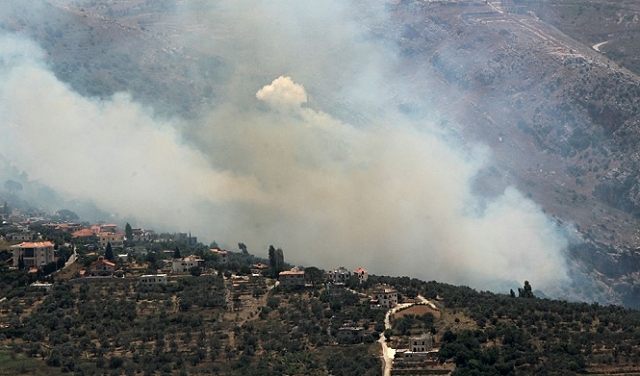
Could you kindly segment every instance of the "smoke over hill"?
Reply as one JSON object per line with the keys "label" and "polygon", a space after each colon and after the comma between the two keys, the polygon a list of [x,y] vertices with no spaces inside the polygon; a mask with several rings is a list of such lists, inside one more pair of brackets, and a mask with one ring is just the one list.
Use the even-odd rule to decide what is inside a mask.
{"label": "smoke over hill", "polygon": [[[569,244],[569,229],[559,228],[536,204],[510,185],[492,198],[478,196],[472,188],[479,171],[491,164],[491,149],[483,144],[462,143],[435,121],[446,116],[429,107],[430,98],[414,98],[411,86],[396,74],[397,50],[367,34],[368,27],[387,16],[382,7],[353,18],[354,10],[341,2],[302,3],[287,1],[222,1],[214,10],[190,9],[190,1],[178,13],[184,25],[202,25],[204,31],[181,36],[181,44],[198,46],[207,54],[214,54],[232,68],[224,83],[216,89],[216,103],[205,103],[196,117],[159,116],[151,103],[139,103],[124,91],[104,98],[84,96],[56,77],[42,49],[19,34],[3,33],[0,39],[0,149],[15,166],[66,196],[95,202],[97,206],[120,217],[133,217],[160,229],[190,230],[204,240],[226,244],[245,243],[256,253],[274,243],[284,249],[288,260],[323,267],[362,266],[377,274],[406,275],[503,291],[528,279],[538,288],[555,295],[569,279],[563,252]],[[400,110],[407,97],[422,109],[419,119]]]}

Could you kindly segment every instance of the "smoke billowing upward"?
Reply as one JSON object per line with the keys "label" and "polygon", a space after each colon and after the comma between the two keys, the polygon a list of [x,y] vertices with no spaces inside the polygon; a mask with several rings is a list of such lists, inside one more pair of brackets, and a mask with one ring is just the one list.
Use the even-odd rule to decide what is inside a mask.
{"label": "smoke billowing upward", "polygon": [[[189,230],[206,241],[216,240],[222,244],[246,243],[252,252],[263,254],[271,243],[283,248],[288,261],[325,267],[362,266],[377,274],[408,275],[488,289],[503,289],[527,278],[544,291],[568,280],[563,252],[568,240],[534,203],[512,187],[488,201],[475,195],[471,187],[477,172],[491,162],[491,150],[481,145],[454,145],[449,136],[426,120],[413,122],[398,112],[393,97],[412,94],[393,72],[394,50],[362,36],[368,22],[377,22],[385,13],[369,14],[366,19],[352,20],[348,7],[340,2],[303,4],[294,1],[256,2],[222,2],[207,20],[185,10],[184,21],[209,25],[209,33],[191,35],[182,42],[197,43],[235,67],[219,104],[203,110],[199,119],[161,118],[153,115],[153,108],[135,102],[124,92],[103,100],[80,96],[52,74],[39,47],[19,36],[7,34],[0,36],[0,146],[4,155],[35,178],[68,196],[93,200],[97,205],[121,217],[134,217],[160,229]],[[340,98],[340,104],[353,112],[358,124],[338,115],[334,108],[321,108],[333,96]]]}

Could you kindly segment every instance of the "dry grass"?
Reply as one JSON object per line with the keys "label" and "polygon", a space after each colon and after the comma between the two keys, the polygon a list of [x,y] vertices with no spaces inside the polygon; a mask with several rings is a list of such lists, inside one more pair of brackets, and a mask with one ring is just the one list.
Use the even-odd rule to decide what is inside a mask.
{"label": "dry grass", "polygon": [[432,313],[435,318],[438,319],[441,317],[441,312],[438,310],[436,310],[427,305],[416,305],[409,308],[400,311],[394,314],[394,319],[400,318],[406,315],[410,315],[421,316],[427,313]]}

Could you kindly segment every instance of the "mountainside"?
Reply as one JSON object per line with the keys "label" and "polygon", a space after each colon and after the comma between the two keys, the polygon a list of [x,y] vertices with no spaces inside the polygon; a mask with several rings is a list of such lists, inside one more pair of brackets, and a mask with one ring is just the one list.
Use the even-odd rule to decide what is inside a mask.
{"label": "mountainside", "polygon": [[[435,89],[444,94],[437,98],[438,108],[456,118],[461,126],[460,137],[481,140],[492,147],[496,163],[479,180],[477,188],[489,195],[509,184],[514,184],[529,195],[560,223],[573,223],[580,234],[581,240],[570,247],[569,254],[579,265],[580,270],[610,289],[578,292],[584,297],[599,299],[612,292],[623,304],[638,307],[638,300],[634,287],[638,274],[638,151],[638,77],[591,47],[573,39],[537,17],[538,12],[549,16],[552,10],[570,6],[563,2],[521,2],[516,14],[499,4],[402,2],[395,7],[396,31],[388,37],[399,42],[405,54],[406,72],[416,78],[417,86],[424,85],[424,94]],[[570,30],[575,37],[586,30],[585,26]],[[630,17],[636,11],[617,4]],[[574,23],[563,13],[564,25]],[[601,23],[605,23],[602,13],[595,13]],[[603,8],[612,8],[612,4],[602,4]],[[582,7],[599,6],[597,1],[592,4]],[[588,34],[582,40],[594,39]]]}
{"label": "mountainside", "polygon": [[[480,142],[491,149],[491,162],[474,181],[474,191],[485,198],[495,197],[512,185],[541,206],[545,213],[570,232],[571,243],[566,252],[572,283],[563,296],[640,308],[640,291],[635,286],[640,276],[639,232],[640,218],[640,134],[639,121],[640,83],[635,40],[640,10],[634,2],[591,1],[587,2],[506,0],[498,1],[405,1],[376,3],[354,2],[358,8],[362,39],[376,40],[400,52],[385,88],[388,104],[417,122],[432,121],[471,150]],[[271,61],[257,61],[248,53],[241,66],[226,60],[220,46],[202,42],[202,35],[222,40],[235,26],[210,22],[221,11],[203,1],[80,1],[40,1],[29,7],[14,1],[0,4],[0,24],[4,30],[21,33],[37,41],[47,53],[46,60],[57,77],[85,96],[105,98],[119,91],[129,91],[134,99],[153,107],[158,116],[195,118],[203,107],[224,106],[223,94],[232,80],[232,72],[269,82],[280,71],[260,71],[254,67],[278,62],[281,57],[274,53]],[[340,83],[359,69],[357,65],[336,68],[335,77],[322,77],[308,103],[309,108],[322,108],[338,119],[357,125],[379,115],[367,108],[351,108]],[[397,89],[397,78],[410,82],[410,91]],[[197,132],[184,137],[198,144]],[[312,68],[302,73],[312,78],[316,72]],[[340,46],[317,46],[330,52]],[[199,15],[184,22],[186,12]],[[382,8],[386,17],[378,17]]]}

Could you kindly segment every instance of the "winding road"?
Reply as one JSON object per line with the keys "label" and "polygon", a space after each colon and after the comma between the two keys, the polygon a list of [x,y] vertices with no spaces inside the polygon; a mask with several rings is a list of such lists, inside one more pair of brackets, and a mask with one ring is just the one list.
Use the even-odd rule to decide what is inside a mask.
{"label": "winding road", "polygon": [[[385,336],[382,332],[378,341],[381,345],[382,349],[383,365],[383,376],[390,376],[394,358],[395,354],[395,350],[387,345]],[[385,323],[385,329],[391,329],[390,316],[400,310],[408,308],[416,304],[417,303],[404,303],[398,305],[386,312],[384,323]],[[422,296],[418,294],[417,298],[420,300],[421,304],[425,304],[429,305],[432,309],[438,309],[433,303]]]}

